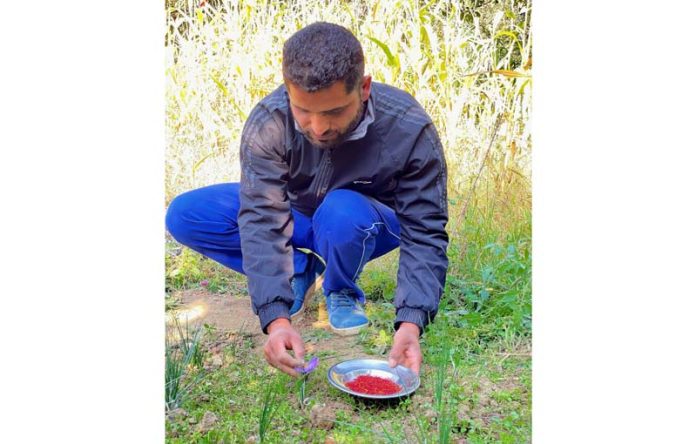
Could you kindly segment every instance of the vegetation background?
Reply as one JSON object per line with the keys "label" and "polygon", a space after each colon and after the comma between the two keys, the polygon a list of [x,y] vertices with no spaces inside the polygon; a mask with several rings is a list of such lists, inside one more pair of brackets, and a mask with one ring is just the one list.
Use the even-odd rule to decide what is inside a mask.
{"label": "vegetation background", "polygon": [[[450,267],[439,316],[423,337],[424,365],[418,397],[413,397],[392,408],[369,406],[345,397],[322,385],[321,376],[314,379],[313,405],[299,412],[293,402],[293,382],[263,365],[263,358],[254,353],[254,342],[235,336],[225,347],[229,364],[212,370],[204,367],[206,346],[216,335],[210,328],[182,335],[187,340],[167,346],[168,442],[366,442],[529,442],[531,433],[531,139],[529,122],[531,98],[531,2],[512,0],[417,1],[413,0],[351,1],[298,1],[238,0],[198,1],[166,0],[167,32],[165,36],[166,128],[165,205],[181,192],[218,182],[239,181],[239,135],[251,107],[283,81],[280,69],[282,44],[293,32],[314,21],[329,21],[348,27],[363,44],[367,72],[376,80],[407,90],[424,106],[438,129],[448,161],[450,210]],[[243,278],[167,239],[167,308],[176,310],[181,293],[195,288],[236,297],[245,297]],[[394,292],[397,251],[369,264],[359,282],[369,296],[372,325],[358,340],[364,351],[379,356],[388,351],[393,313],[390,303]],[[311,407],[328,401],[344,403],[328,429],[317,426]],[[257,383],[260,375],[274,381],[272,393]],[[244,412],[230,413],[229,402],[247,406]],[[215,416],[209,427],[200,424]]]}

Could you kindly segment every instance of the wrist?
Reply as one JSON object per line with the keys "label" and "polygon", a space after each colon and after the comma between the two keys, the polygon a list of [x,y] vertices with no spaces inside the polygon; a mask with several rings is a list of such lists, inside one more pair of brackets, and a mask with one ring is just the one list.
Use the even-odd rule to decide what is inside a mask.
{"label": "wrist", "polygon": [[397,309],[396,318],[394,324],[395,328],[398,329],[402,323],[410,323],[419,326],[419,335],[422,335],[425,327],[432,319],[434,317],[434,313],[429,313],[419,308],[415,308],[404,306]]}
{"label": "wrist", "polygon": [[273,333],[274,330],[281,328],[286,328],[291,326],[291,324],[289,320],[285,318],[277,318],[267,325],[267,330],[269,334]]}
{"label": "wrist", "polygon": [[264,334],[268,334],[268,325],[273,321],[279,318],[291,319],[289,312],[290,306],[284,301],[276,301],[260,306],[262,307],[257,307],[257,314],[259,318],[260,325]]}
{"label": "wrist", "polygon": [[415,336],[420,336],[420,328],[417,324],[405,321],[402,321],[398,327],[398,331],[405,330],[403,331],[407,332],[417,335]]}

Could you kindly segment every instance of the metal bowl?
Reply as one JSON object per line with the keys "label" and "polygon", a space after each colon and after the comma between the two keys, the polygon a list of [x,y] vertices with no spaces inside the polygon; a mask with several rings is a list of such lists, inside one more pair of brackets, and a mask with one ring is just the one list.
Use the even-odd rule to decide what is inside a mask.
{"label": "metal bowl", "polygon": [[[336,364],[328,370],[327,378],[330,384],[342,391],[357,397],[373,399],[389,399],[407,396],[414,392],[420,386],[420,380],[418,375],[408,368],[400,365],[393,368],[389,367],[388,362],[374,359],[353,359]],[[356,392],[347,387],[346,383],[356,378],[361,375],[367,375],[385,378],[390,380],[398,384],[402,387],[401,391],[394,394],[384,395],[374,395]]]}

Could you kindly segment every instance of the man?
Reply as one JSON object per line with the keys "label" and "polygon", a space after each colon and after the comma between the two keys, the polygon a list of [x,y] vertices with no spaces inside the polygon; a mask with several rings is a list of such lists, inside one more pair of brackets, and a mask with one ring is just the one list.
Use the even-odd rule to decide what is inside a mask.
{"label": "man", "polygon": [[401,247],[395,301],[396,312],[394,341],[389,357],[390,365],[402,364],[419,373],[422,357],[418,340],[425,327],[435,317],[445,281],[448,237],[445,228],[447,222],[446,167],[442,147],[431,119],[413,97],[404,91],[374,82],[364,74],[364,56],[359,42],[345,27],[319,21],[300,30],[284,43],[282,64],[284,84],[254,106],[241,135],[241,184],[217,184],[182,194],[171,203],[167,213],[167,228],[177,241],[241,273],[246,274],[253,308],[268,338],[263,350],[269,364],[296,377],[295,367],[303,365],[304,343],[290,321],[302,313],[322,279],[331,330],[341,335],[355,334],[369,323],[364,311],[365,295],[356,283],[365,264],[397,247]]}

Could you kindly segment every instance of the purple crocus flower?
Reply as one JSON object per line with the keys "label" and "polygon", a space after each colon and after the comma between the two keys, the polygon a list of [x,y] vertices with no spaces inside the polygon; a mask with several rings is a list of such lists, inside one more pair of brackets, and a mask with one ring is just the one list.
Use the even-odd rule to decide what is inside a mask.
{"label": "purple crocus flower", "polygon": [[200,285],[204,287],[207,287],[209,284],[208,280],[204,280],[200,282]]}
{"label": "purple crocus flower", "polygon": [[301,374],[305,374],[305,375],[311,372],[317,368],[318,362],[319,361],[317,356],[315,356],[303,367],[296,367],[295,370],[296,371]]}

